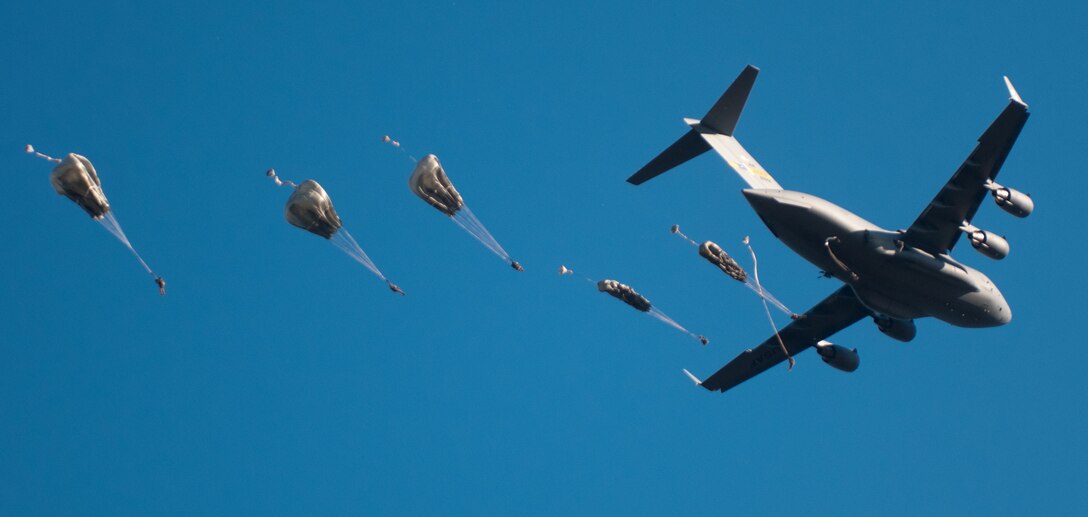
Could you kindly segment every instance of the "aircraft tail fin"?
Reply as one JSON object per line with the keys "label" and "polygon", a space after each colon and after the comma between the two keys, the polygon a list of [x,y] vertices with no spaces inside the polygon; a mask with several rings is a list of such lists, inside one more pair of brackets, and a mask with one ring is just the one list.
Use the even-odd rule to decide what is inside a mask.
{"label": "aircraft tail fin", "polygon": [[713,148],[753,189],[782,189],[778,184],[740,144],[732,135],[760,70],[749,64],[701,120],[685,119],[691,130],[626,180],[635,185],[639,185]]}
{"label": "aircraft tail fin", "polygon": [[723,135],[732,136],[759,71],[757,67],[748,65],[701,120],[701,124]]}

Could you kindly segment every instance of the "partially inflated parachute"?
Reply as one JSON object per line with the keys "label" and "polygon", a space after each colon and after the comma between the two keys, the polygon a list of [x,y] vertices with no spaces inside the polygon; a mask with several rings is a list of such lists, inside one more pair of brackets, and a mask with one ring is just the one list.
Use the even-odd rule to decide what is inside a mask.
{"label": "partially inflated parachute", "polygon": [[159,289],[160,295],[165,295],[165,279],[155,274],[134,248],[119,224],[102,189],[101,182],[94,167],[86,157],[71,152],[62,160],[37,152],[32,145],[26,145],[25,152],[35,155],[56,164],[50,175],[50,183],[57,193],[73,201],[91,217],[113,235],[132,252],[146,272],[152,276]]}
{"label": "partially inflated parachute", "polygon": [[747,280],[747,272],[730,256],[719,246],[711,241],[705,241],[698,247],[698,253],[725,273],[737,281],[744,282]]}
{"label": "partially inflated parachute", "polygon": [[[606,293],[622,301],[637,310],[648,314],[658,320],[676,329],[681,331],[698,340],[705,346],[710,341],[704,336],[690,332],[657,308],[652,306],[649,300],[630,286],[611,279],[604,279],[596,283],[598,291]],[[575,273],[564,266],[560,266],[560,276]]]}
{"label": "partially inflated parachute", "polygon": [[52,171],[50,175],[50,182],[56,192],[68,198],[77,204],[94,219],[101,219],[109,212],[110,206],[101,187],[101,182],[94,167],[86,157],[70,152]]}
{"label": "partially inflated parachute", "polygon": [[638,310],[644,312],[650,311],[651,307],[651,303],[643,296],[638,293],[631,287],[614,280],[606,279],[598,282],[597,287],[600,292],[604,292],[620,300]]}

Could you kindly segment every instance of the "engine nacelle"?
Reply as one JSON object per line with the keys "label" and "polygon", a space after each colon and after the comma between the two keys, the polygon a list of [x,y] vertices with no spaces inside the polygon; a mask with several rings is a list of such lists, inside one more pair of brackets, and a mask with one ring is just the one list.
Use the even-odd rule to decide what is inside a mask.
{"label": "engine nacelle", "polygon": [[882,315],[874,317],[874,321],[881,332],[886,335],[901,342],[908,342],[914,339],[916,335],[916,326],[913,320],[901,320]]}
{"label": "engine nacelle", "polygon": [[853,372],[859,367],[860,359],[856,349],[849,349],[843,346],[834,344],[827,341],[820,341],[816,346],[816,350],[824,362],[835,368],[845,372]]}
{"label": "engine nacelle", "polygon": [[972,246],[978,251],[991,259],[1000,260],[1006,257],[1010,250],[1010,246],[1007,240],[999,235],[985,230],[974,229],[968,232],[968,236]]}
{"label": "engine nacelle", "polygon": [[993,198],[998,206],[1003,210],[1017,217],[1023,218],[1029,216],[1033,210],[1034,204],[1030,196],[1012,188],[1006,187],[1000,187],[991,191]]}

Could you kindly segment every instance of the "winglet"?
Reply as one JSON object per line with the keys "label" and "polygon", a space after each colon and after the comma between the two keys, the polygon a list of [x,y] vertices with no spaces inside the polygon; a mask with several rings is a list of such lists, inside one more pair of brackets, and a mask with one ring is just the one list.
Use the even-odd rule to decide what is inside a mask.
{"label": "winglet", "polygon": [[1014,101],[1022,105],[1026,108],[1027,104],[1023,101],[1007,76],[1003,77],[1010,95],[1010,100]]}
{"label": "winglet", "polygon": [[696,385],[700,386],[702,385],[702,381],[700,380],[686,369],[683,369],[683,371]]}

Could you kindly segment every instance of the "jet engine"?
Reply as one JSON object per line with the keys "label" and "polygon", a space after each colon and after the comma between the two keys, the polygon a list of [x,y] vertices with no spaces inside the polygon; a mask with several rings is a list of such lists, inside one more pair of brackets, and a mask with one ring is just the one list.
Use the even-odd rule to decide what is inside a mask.
{"label": "jet engine", "polygon": [[827,341],[820,341],[816,346],[816,350],[824,362],[835,368],[845,372],[852,372],[856,370],[860,363],[860,358],[856,349],[849,349],[843,346],[834,344]]}
{"label": "jet engine", "polygon": [[882,315],[874,316],[874,321],[881,332],[886,335],[901,342],[908,342],[914,339],[916,335],[916,326],[913,320],[901,320]]}
{"label": "jet engine", "polygon": [[997,184],[991,181],[987,183],[987,187],[990,191],[997,205],[1003,210],[1017,217],[1023,218],[1029,216],[1033,210],[1034,204],[1030,196],[1015,189]]}
{"label": "jet engine", "polygon": [[996,260],[1000,260],[1006,257],[1010,250],[1010,246],[1007,240],[999,235],[988,231],[975,228],[968,231],[968,236],[972,246],[978,251],[989,258]]}

